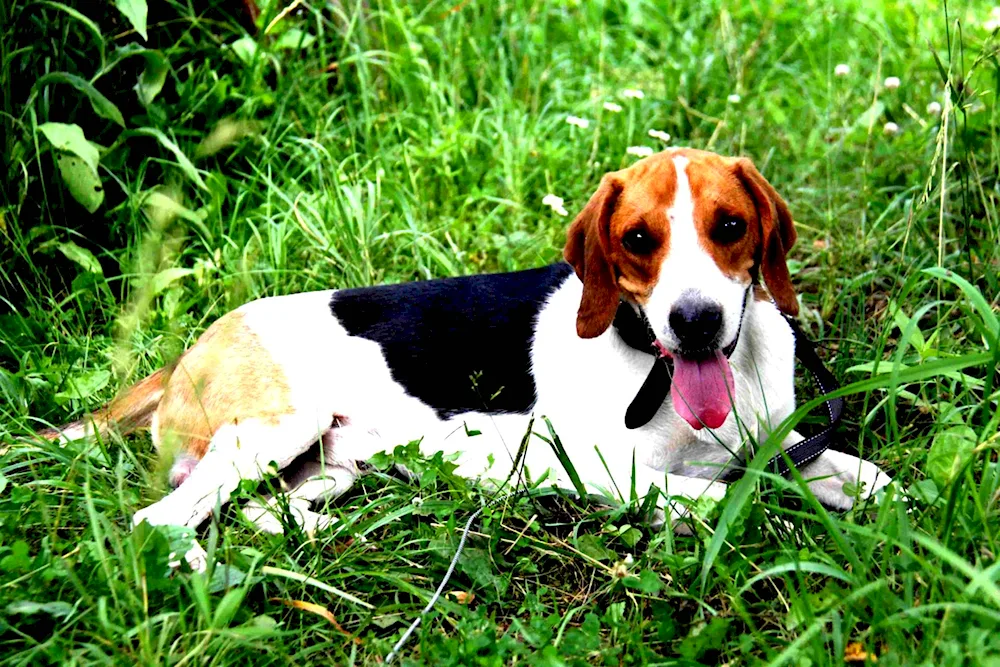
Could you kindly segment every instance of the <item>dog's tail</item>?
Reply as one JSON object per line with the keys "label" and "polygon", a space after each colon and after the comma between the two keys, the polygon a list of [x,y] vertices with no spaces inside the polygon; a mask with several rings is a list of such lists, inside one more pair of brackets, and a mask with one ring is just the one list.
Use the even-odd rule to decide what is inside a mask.
{"label": "dog's tail", "polygon": [[149,426],[154,412],[164,393],[166,382],[169,375],[165,367],[155,372],[126,390],[107,405],[81,420],[69,423],[54,429],[45,429],[37,434],[43,438],[54,441],[61,439],[74,440],[97,434],[104,438],[114,426],[124,433],[140,428]]}

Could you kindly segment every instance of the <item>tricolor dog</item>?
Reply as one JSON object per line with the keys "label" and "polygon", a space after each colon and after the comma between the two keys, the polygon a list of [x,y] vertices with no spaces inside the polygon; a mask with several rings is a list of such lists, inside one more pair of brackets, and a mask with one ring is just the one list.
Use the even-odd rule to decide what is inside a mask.
{"label": "tricolor dog", "polygon": [[[154,444],[177,454],[170,472],[172,493],[134,515],[135,522],[196,527],[246,479],[260,479],[273,461],[281,470],[295,462],[287,501],[304,528],[315,529],[330,521],[313,504],[345,493],[359,474],[359,462],[419,438],[421,451],[457,453],[460,475],[502,481],[510,474],[530,418],[547,416],[589,491],[611,497],[637,490],[660,489],[664,498],[723,494],[726,486],[718,480],[749,442],[759,442],[795,408],[793,334],[782,313],[795,315],[799,308],[785,260],[797,236],[787,205],[749,160],[687,149],[670,149],[607,175],[568,230],[563,263],[521,272],[299,294],[255,300],[220,318],[172,365],[139,382],[86,422],[65,426],[61,435],[72,439],[117,424],[124,429],[150,425]],[[832,508],[849,508],[856,497],[844,492],[845,481],[867,496],[890,481],[874,464],[843,453],[827,451],[800,470],[818,499]],[[644,324],[654,350],[672,363],[671,380],[642,418],[626,426],[626,414],[649,375],[656,356],[628,342],[617,324],[622,315]],[[531,438],[519,472],[571,489],[568,477],[549,444]],[[266,530],[281,530],[272,508],[263,502],[243,509],[249,518]],[[794,431],[782,445],[787,448],[803,439]]]}

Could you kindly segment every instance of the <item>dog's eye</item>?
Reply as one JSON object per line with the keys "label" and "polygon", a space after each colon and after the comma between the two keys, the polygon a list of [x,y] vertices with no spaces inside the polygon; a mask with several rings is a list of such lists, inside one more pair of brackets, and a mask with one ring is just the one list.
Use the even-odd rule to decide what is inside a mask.
{"label": "dog's eye", "polygon": [[625,233],[622,238],[622,246],[629,252],[638,255],[645,255],[650,253],[656,248],[656,241],[647,231],[639,229],[634,229]]}
{"label": "dog's eye", "polygon": [[731,217],[727,217],[720,220],[713,229],[712,236],[716,242],[725,245],[733,243],[743,238],[746,232],[747,226],[745,221],[740,218]]}

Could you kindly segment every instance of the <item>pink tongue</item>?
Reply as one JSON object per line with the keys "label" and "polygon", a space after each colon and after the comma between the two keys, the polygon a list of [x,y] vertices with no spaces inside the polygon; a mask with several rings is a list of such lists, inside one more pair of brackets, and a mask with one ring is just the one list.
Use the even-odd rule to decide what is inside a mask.
{"label": "pink tongue", "polygon": [[696,430],[706,426],[713,429],[720,427],[725,421],[732,408],[731,398],[734,394],[734,380],[728,360],[721,351],[716,351],[714,355],[700,360],[692,360],[673,355],[673,375],[671,389],[672,402],[678,414]]}

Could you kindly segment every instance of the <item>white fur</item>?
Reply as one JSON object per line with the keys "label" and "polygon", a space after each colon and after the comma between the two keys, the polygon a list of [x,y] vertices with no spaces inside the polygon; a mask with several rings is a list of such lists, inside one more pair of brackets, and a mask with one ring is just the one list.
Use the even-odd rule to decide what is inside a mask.
{"label": "white fur", "polygon": [[[322,497],[335,497],[348,489],[357,474],[357,464],[378,453],[420,438],[422,452],[460,453],[458,474],[499,483],[508,477],[530,417],[523,415],[490,415],[472,412],[444,420],[394,382],[376,343],[349,335],[329,312],[330,291],[265,299],[243,306],[244,318],[285,372],[294,397],[295,412],[274,426],[253,420],[218,430],[206,455],[183,484],[163,500],[135,514],[134,522],[196,526],[220,503],[224,503],[241,478],[260,479],[272,461],[282,469],[320,437],[323,441],[319,461],[289,491],[288,507],[303,526],[312,531],[330,524],[330,518],[310,510],[311,502]],[[589,492],[615,499],[629,499],[633,480],[640,498],[653,486],[672,497],[723,496],[726,485],[713,481],[749,439],[759,441],[794,409],[792,332],[771,302],[749,301],[740,340],[731,358],[735,387],[735,409],[720,429],[695,431],[676,414],[669,400],[647,425],[631,431],[624,426],[624,412],[649,371],[653,358],[626,346],[611,330],[589,341],[575,335],[575,318],[583,288],[573,275],[549,299],[539,313],[531,354],[538,398],[533,414],[535,432],[548,435],[542,416],[550,420]],[[805,476],[825,477],[811,484],[819,499],[834,507],[847,507],[853,501],[843,493],[844,481],[864,481],[866,496],[889,481],[873,464],[830,451],[802,471]],[[570,479],[547,443],[533,436],[519,473],[571,489]],[[264,531],[279,532],[278,503],[273,500],[248,506],[244,513]],[[671,520],[684,515],[685,508],[670,501]],[[785,447],[802,439],[793,432]],[[197,553],[188,560],[202,565]]]}
{"label": "white fur", "polygon": [[737,336],[744,297],[749,283],[732,279],[721,270],[703,244],[695,224],[695,203],[687,174],[688,158],[678,156],[673,158],[676,174],[676,191],[674,200],[666,212],[670,225],[669,249],[660,268],[659,277],[646,306],[647,315],[656,334],[668,349],[673,352],[679,348],[679,342],[668,322],[669,313],[682,295],[692,294],[721,305],[723,312],[723,326],[720,338],[723,348]]}

